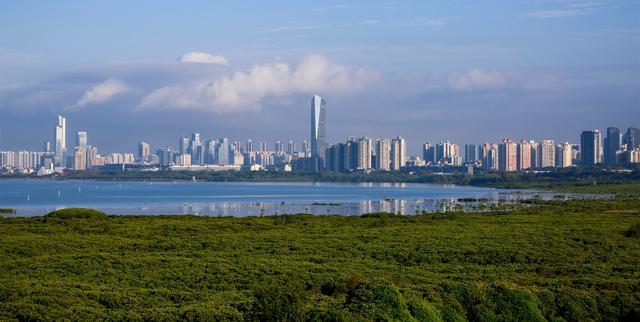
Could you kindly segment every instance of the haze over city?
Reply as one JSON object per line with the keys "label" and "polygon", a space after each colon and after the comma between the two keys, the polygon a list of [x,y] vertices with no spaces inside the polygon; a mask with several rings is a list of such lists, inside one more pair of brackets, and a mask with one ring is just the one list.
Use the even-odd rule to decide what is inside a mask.
{"label": "haze over city", "polygon": [[462,143],[498,142],[504,137],[577,142],[582,129],[614,127],[626,128],[640,123],[640,82],[636,76],[640,70],[640,26],[637,1],[550,1],[492,2],[477,5],[456,1],[328,2],[321,4],[295,1],[271,5],[260,2],[226,3],[190,2],[186,4],[112,1],[100,4],[77,1],[28,3],[6,2],[0,5],[0,149],[40,149],[44,141],[52,139],[51,120],[62,113],[69,121],[69,133],[88,130],[91,142],[105,151],[133,151],[141,139],[155,147],[175,143],[177,137],[197,130],[205,137],[227,137],[235,139],[300,140],[308,139],[308,99],[314,93],[327,99],[327,140],[332,143],[344,141],[348,136],[406,137],[410,154],[418,154],[422,142],[449,139]]}

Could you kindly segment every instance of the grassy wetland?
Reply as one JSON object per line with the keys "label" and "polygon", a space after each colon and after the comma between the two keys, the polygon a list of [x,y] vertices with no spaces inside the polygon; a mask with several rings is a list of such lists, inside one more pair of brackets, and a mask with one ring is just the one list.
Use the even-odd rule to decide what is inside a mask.
{"label": "grassy wetland", "polygon": [[374,214],[360,216],[298,215],[234,218],[183,216],[108,216],[97,211],[68,209],[37,217],[0,219],[0,320],[250,320],[344,321],[359,320],[443,321],[484,320],[534,320],[539,321],[640,320],[640,198],[627,194],[613,199],[556,201],[534,201],[505,211],[497,209],[481,213],[450,212],[405,216]]}

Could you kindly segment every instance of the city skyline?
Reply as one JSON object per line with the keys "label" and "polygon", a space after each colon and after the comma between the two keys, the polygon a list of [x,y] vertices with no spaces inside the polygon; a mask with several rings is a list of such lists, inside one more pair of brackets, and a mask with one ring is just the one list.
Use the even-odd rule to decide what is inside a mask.
{"label": "city skyline", "polygon": [[[38,149],[38,138],[50,132],[48,120],[60,114],[70,119],[69,132],[90,130],[96,144],[110,151],[126,150],[141,139],[156,146],[195,129],[208,136],[259,137],[269,140],[307,137],[308,128],[302,120],[309,112],[301,103],[314,93],[326,98],[334,108],[325,120],[332,125],[326,139],[335,143],[351,135],[391,138],[400,135],[411,142],[442,138],[460,142],[500,142],[504,137],[547,138],[557,141],[577,142],[581,130],[614,125],[624,128],[640,123],[640,84],[638,80],[640,48],[639,2],[633,1],[600,2],[547,0],[501,3],[427,2],[423,1],[326,3],[322,5],[293,2],[270,5],[263,3],[229,3],[224,6],[198,1],[184,6],[168,3],[145,4],[114,1],[98,4],[44,1],[30,4],[7,2],[0,4],[0,38],[5,39],[0,45],[0,149]],[[412,154],[420,153],[418,145],[407,147]]]}
{"label": "city skyline", "polygon": [[300,151],[296,149],[295,141],[288,140],[286,152],[283,141],[275,141],[271,150],[267,140],[259,139],[259,150],[254,149],[253,140],[249,139],[244,143],[237,140],[230,141],[228,137],[211,138],[201,137],[199,131],[179,137],[177,148],[166,145],[159,146],[153,154],[150,143],[138,141],[136,152],[100,154],[97,146],[90,145],[88,131],[77,131],[75,137],[75,146],[71,149],[67,148],[66,118],[59,115],[53,131],[53,150],[50,141],[44,142],[42,151],[0,151],[0,170],[10,173],[15,170],[26,173],[36,172],[40,176],[72,170],[90,170],[96,167],[115,165],[124,169],[125,163],[158,169],[198,171],[242,170],[257,171],[264,170],[314,172],[331,171],[342,172],[400,171],[438,167],[467,167],[467,171],[474,172],[474,168],[486,171],[511,172],[553,167],[564,168],[576,165],[591,166],[599,164],[612,165],[640,163],[640,129],[630,126],[623,135],[617,127],[608,127],[604,140],[599,129],[581,131],[579,144],[545,139],[541,141],[504,139],[498,144],[492,143],[460,145],[447,139],[433,144],[429,141],[422,144],[422,157],[407,155],[407,141],[402,137],[372,139],[365,136],[348,138],[345,144],[325,142],[326,128],[326,101],[316,94],[311,98],[309,125],[310,133],[309,140],[303,140]]}

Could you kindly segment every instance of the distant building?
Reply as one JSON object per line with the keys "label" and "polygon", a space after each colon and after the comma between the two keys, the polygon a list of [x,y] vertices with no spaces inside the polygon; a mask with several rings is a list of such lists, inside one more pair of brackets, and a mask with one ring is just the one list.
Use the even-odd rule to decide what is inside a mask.
{"label": "distant building", "polygon": [[426,142],[428,143],[423,144],[422,148],[423,154],[423,159],[425,162],[434,164],[437,162],[436,155],[435,146],[433,146],[430,142]]}
{"label": "distant building", "polygon": [[274,145],[274,152],[277,153],[284,153],[284,144],[280,141],[276,141]]}
{"label": "distant building", "polygon": [[401,137],[397,137],[392,139],[391,143],[390,154],[390,169],[394,171],[398,171],[402,167],[406,165],[406,140]]}
{"label": "distant building", "polygon": [[601,147],[601,138],[600,131],[597,129],[587,131],[583,131],[581,135],[581,162],[583,166],[588,166],[596,164],[601,163],[601,153],[600,155]]}
{"label": "distant building", "polygon": [[622,139],[621,134],[619,128],[615,127],[607,127],[607,135],[604,141],[603,158],[604,163],[609,165],[618,163],[618,154],[621,147]]}
{"label": "distant building", "polygon": [[487,171],[497,171],[499,168],[499,161],[498,163],[499,157],[499,149],[497,144],[491,144],[487,143],[482,145],[482,154],[481,152],[482,158],[483,168]]}
{"label": "distant building", "polygon": [[151,149],[149,144],[142,141],[138,143],[138,156],[139,160],[143,162],[147,162],[149,160],[150,156],[150,151]]}
{"label": "distant building", "polygon": [[311,102],[311,156],[313,160],[313,167],[317,173],[322,167],[322,163],[325,157],[326,143],[326,103],[324,99],[317,95],[313,95]]}
{"label": "distant building", "polygon": [[387,171],[391,170],[391,144],[389,143],[389,139],[381,138],[376,143],[376,170],[382,170]]}
{"label": "distant building", "polygon": [[517,145],[510,139],[504,139],[499,146],[498,157],[499,171],[504,172],[517,171]]}
{"label": "distant building", "polygon": [[538,150],[539,168],[555,167],[555,144],[553,140],[543,140],[538,147]]}
{"label": "distant building", "polygon": [[175,156],[175,151],[174,151],[169,147],[161,147],[155,152],[158,156],[159,160],[159,164],[163,166],[169,166],[174,164]]}
{"label": "distant building", "polygon": [[179,154],[184,155],[182,154],[187,154],[189,149],[189,138],[188,136],[184,136],[179,139],[178,152]]}
{"label": "distant building", "polygon": [[76,145],[74,146],[79,147],[86,148],[88,145],[88,135],[86,131],[80,131],[76,133]]}
{"label": "distant building", "polygon": [[572,145],[568,142],[564,142],[556,146],[556,167],[564,168],[572,166],[573,154],[573,149]]}
{"label": "distant building", "polygon": [[517,165],[517,169],[521,171],[526,170],[531,168],[531,145],[529,141],[521,140],[517,146],[517,159],[516,161]]}
{"label": "distant building", "polygon": [[465,144],[464,150],[465,152],[465,163],[472,163],[478,160],[476,152],[477,148],[475,144]]}
{"label": "distant building", "polygon": [[80,170],[82,171],[87,170],[87,149],[88,148],[79,146],[75,148],[74,155],[74,164],[73,169],[76,170]]}
{"label": "distant building", "polygon": [[55,166],[61,167],[65,168],[66,150],[67,150],[66,145],[66,120],[63,116],[58,116],[58,122],[55,128],[54,136],[55,150]]}
{"label": "distant building", "polygon": [[626,144],[627,151],[628,150],[633,150],[639,147],[640,147],[640,129],[633,127],[629,127],[624,137],[624,144]]}
{"label": "distant building", "polygon": [[287,145],[287,152],[288,154],[292,154],[296,152],[296,146],[294,141],[292,140],[290,140]]}

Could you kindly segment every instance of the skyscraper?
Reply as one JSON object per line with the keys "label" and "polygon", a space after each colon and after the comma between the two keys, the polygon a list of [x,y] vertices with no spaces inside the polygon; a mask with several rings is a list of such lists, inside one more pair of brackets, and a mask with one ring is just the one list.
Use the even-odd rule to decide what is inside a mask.
{"label": "skyscraper", "polygon": [[296,148],[295,143],[293,140],[290,140],[288,143],[287,148],[287,152],[288,154],[292,154],[296,152]]}
{"label": "skyscraper", "polygon": [[76,133],[76,147],[86,148],[88,144],[88,135],[86,131],[80,131]]}
{"label": "skyscraper", "polygon": [[529,141],[521,140],[517,146],[517,170],[526,170],[531,168],[531,145]]}
{"label": "skyscraper", "polygon": [[326,126],[325,122],[326,118],[326,112],[325,108],[326,104],[325,100],[318,95],[314,95],[311,101],[311,156],[313,160],[313,169],[318,172],[322,166],[322,161],[325,157],[326,141]]}
{"label": "skyscraper", "polygon": [[627,146],[627,150],[631,151],[635,149],[636,148],[640,147],[640,129],[633,127],[629,127],[625,135],[625,139],[624,142]]}
{"label": "skyscraper", "polygon": [[435,148],[430,142],[426,142],[428,143],[423,144],[423,150],[422,148],[423,154],[423,158],[425,162],[429,162],[433,164],[436,163],[436,153]]}
{"label": "skyscraper", "polygon": [[573,153],[573,149],[572,145],[568,142],[563,142],[565,143],[558,144],[556,148],[556,166],[563,168],[572,166]]}
{"label": "skyscraper", "polygon": [[617,157],[617,153],[619,149],[620,151],[621,145],[621,136],[619,128],[613,127],[609,127],[607,130],[607,135],[604,141],[604,151],[603,155],[605,164],[615,164],[618,162]]}
{"label": "skyscraper", "polygon": [[465,161],[466,163],[470,163],[475,161],[477,160],[476,153],[476,145],[474,144],[465,144],[465,148],[464,146],[465,152]]}
{"label": "skyscraper", "polygon": [[179,139],[179,147],[178,152],[180,155],[187,154],[189,149],[189,138],[186,136],[184,136]]}
{"label": "skyscraper", "polygon": [[391,166],[391,170],[396,171],[400,170],[400,168],[406,165],[406,140],[401,137],[397,137],[391,140],[391,145],[390,154]]}
{"label": "skyscraper", "polygon": [[601,148],[601,135],[599,129],[595,129],[590,131],[583,131],[581,135],[581,161],[583,166],[588,166],[597,164],[601,162],[600,154]]}
{"label": "skyscraper", "polygon": [[377,140],[376,149],[376,169],[379,170],[386,170],[386,171],[390,170],[390,141],[386,138],[381,138]]}
{"label": "skyscraper", "polygon": [[538,159],[540,168],[553,167],[555,166],[555,145],[553,140],[543,140],[538,147]]}
{"label": "skyscraper", "polygon": [[149,144],[142,141],[138,143],[138,157],[140,161],[144,162],[148,161],[148,160],[150,156],[150,146]]}
{"label": "skyscraper", "polygon": [[274,152],[277,153],[284,153],[284,144],[280,141],[276,141],[274,145]]}
{"label": "skyscraper", "polygon": [[66,120],[63,116],[58,116],[58,122],[55,128],[54,136],[55,148],[55,165],[61,167],[65,167],[66,142]]}
{"label": "skyscraper", "polygon": [[504,172],[514,171],[517,170],[517,144],[510,139],[504,139],[500,145],[498,151],[499,171]]}

